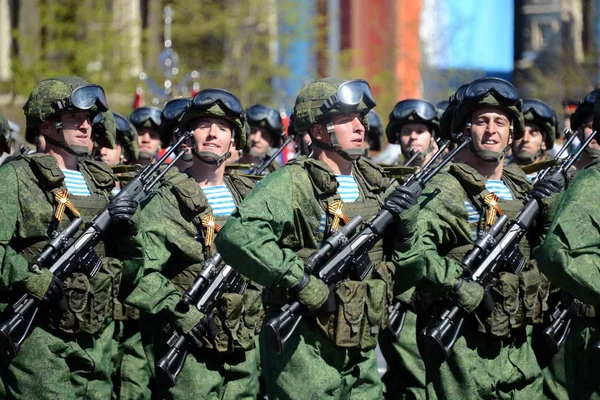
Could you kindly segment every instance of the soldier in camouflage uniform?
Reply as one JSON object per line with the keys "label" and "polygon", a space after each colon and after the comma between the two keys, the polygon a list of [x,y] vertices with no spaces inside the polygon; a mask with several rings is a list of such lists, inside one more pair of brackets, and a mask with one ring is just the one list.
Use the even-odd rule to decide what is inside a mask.
{"label": "soldier in camouflage uniform", "polygon": [[139,157],[138,162],[142,165],[146,165],[155,162],[162,145],[161,137],[159,129],[161,124],[161,110],[155,107],[150,107],[145,106],[135,109],[129,116],[129,120],[134,126],[138,132],[139,152]]}
{"label": "soldier in camouflage uniform", "polygon": [[[249,150],[241,149],[243,153],[238,162],[242,164],[252,164],[257,165],[261,163],[265,157],[270,154],[282,144],[285,139],[284,125],[281,117],[278,111],[270,107],[260,104],[256,104],[246,108],[246,118],[251,129],[251,134],[249,140]],[[268,171],[272,172],[280,167],[274,160],[268,167]]]}
{"label": "soldier in camouflage uniform", "polygon": [[312,157],[300,156],[264,178],[231,216],[216,239],[217,247],[225,260],[245,275],[266,287],[263,302],[267,310],[266,320],[278,314],[281,306],[296,298],[313,313],[302,318],[297,329],[279,356],[261,332],[260,345],[262,369],[268,397],[279,399],[342,399],[347,398],[374,399],[382,397],[382,384],[378,373],[375,349],[380,328],[385,324],[385,310],[391,301],[393,265],[386,261],[390,255],[379,241],[368,255],[375,266],[373,272],[363,281],[347,279],[342,281],[333,292],[319,279],[305,271],[303,260],[316,250],[327,235],[347,218],[360,214],[366,220],[379,211],[390,182],[376,165],[362,157],[367,113],[375,104],[368,84],[362,80],[345,81],[337,78],[325,78],[308,84],[299,92],[294,109],[294,132],[309,132],[314,150]]}
{"label": "soldier in camouflage uniform", "polygon": [[[549,151],[553,148],[555,135],[558,124],[557,116],[554,110],[547,104],[537,99],[525,99],[523,102],[523,112],[525,124],[525,129],[522,138],[514,141],[512,145],[512,150],[513,162],[520,166],[529,165],[543,161],[548,157]],[[527,176],[533,179],[538,173],[532,173]]]}
{"label": "soldier in camouflage uniform", "polygon": [[[251,282],[244,294],[225,293],[219,303],[217,315],[205,315],[192,305],[186,313],[177,307],[184,291],[192,285],[202,267],[202,263],[216,253],[213,238],[235,207],[250,191],[255,183],[239,175],[225,175],[225,163],[232,145],[243,147],[247,137],[242,107],[235,95],[220,89],[206,89],[199,92],[180,117],[179,128],[185,131],[194,130],[193,165],[185,172],[174,175],[144,202],[141,217],[141,229],[136,239],[143,244],[145,256],[137,262],[143,264],[136,285],[126,302],[141,311],[140,326],[150,371],[139,371],[138,382],[144,384],[149,380],[144,374],[152,376],[152,382],[135,398],[148,398],[154,387],[161,397],[184,399],[215,398],[226,399],[255,399],[258,391],[258,362],[254,342],[255,333],[259,327],[260,289]],[[177,329],[193,343],[176,385],[166,395],[167,383],[155,381],[155,362],[165,354],[168,336],[163,329],[167,324]]]}
{"label": "soldier in camouflage uniform", "polygon": [[[453,298],[458,305],[471,314],[447,361],[440,360],[439,355],[425,347],[420,347],[426,367],[427,397],[436,398],[476,399],[487,398],[505,399],[519,397],[540,398],[542,391],[542,374],[529,343],[526,324],[541,322],[543,301],[547,293],[547,285],[533,262],[529,263],[519,275],[501,272],[491,291],[494,301],[493,310],[479,309],[485,290],[475,282],[462,279],[463,271],[459,263],[480,233],[497,217],[500,209],[511,217],[524,205],[532,186],[519,167],[504,166],[503,158],[512,141],[521,137],[524,129],[521,100],[512,84],[497,78],[484,78],[473,82],[465,89],[463,99],[456,106],[452,122],[453,132],[463,132],[473,138],[470,150],[463,152],[447,170],[434,178],[420,199],[420,210],[416,219],[406,218],[406,223],[417,223],[417,229],[408,235],[400,248],[402,252],[399,262],[404,268],[421,265],[424,269],[424,276],[416,287],[430,298],[419,313],[418,324],[422,329],[429,320],[436,321],[443,309],[448,306],[447,297]],[[531,192],[537,199],[556,191],[556,186],[542,184]],[[519,245],[526,258],[529,254],[530,242],[526,239]],[[540,232],[531,232],[531,240]]]}
{"label": "soldier in camouflage uniform", "polygon": [[137,131],[131,122],[118,113],[114,113],[110,111],[100,114],[96,117],[95,124],[102,125],[106,131],[113,130],[115,138],[114,145],[104,142],[98,144],[98,158],[112,167],[119,165],[135,164],[139,155],[139,147]]}
{"label": "soldier in camouflage uniform", "polygon": [[[38,82],[24,106],[28,133],[33,136],[42,135],[46,141],[45,152],[24,156],[0,168],[1,213],[0,248],[2,262],[0,266],[0,308],[5,309],[9,295],[26,292],[41,300],[51,312],[40,317],[40,324],[23,343],[20,352],[12,359],[3,357],[0,375],[9,398],[28,399],[111,398],[113,318],[113,300],[117,295],[122,273],[121,263],[116,257],[126,256],[129,243],[123,235],[134,231],[131,219],[138,205],[127,195],[108,206],[113,225],[103,241],[94,249],[103,262],[99,274],[90,279],[82,273],[75,272],[63,282],[46,269],[30,269],[27,262],[39,254],[54,231],[62,229],[79,213],[85,224],[106,207],[115,179],[107,165],[86,158],[92,133],[91,121],[96,112],[108,110],[103,89],[76,77],[61,77]],[[67,207],[57,207],[59,201]]]}
{"label": "soldier in camouflage uniform", "polygon": [[365,135],[366,147],[365,156],[370,157],[373,151],[377,153],[383,150],[384,144],[384,137],[385,133],[383,125],[381,118],[378,113],[374,110],[370,110],[367,116],[368,118],[368,123],[369,127]]}
{"label": "soldier in camouflage uniform", "polygon": [[389,122],[386,128],[386,133],[389,143],[400,144],[404,162],[410,159],[418,152],[419,154],[415,160],[411,163],[411,166],[423,166],[433,155],[437,148],[435,139],[439,134],[439,120],[437,110],[432,104],[424,100],[413,99],[409,99],[398,102],[390,114],[389,118]]}
{"label": "soldier in camouflage uniform", "polygon": [[[600,304],[600,281],[598,277],[600,261],[598,250],[600,243],[600,225],[598,221],[598,212],[600,208],[596,194],[599,190],[600,159],[593,157],[590,162],[578,172],[562,197],[550,229],[542,245],[533,251],[538,264],[554,285],[566,292],[562,300],[568,311],[571,319],[570,332],[563,346],[566,385],[569,398],[576,399],[600,399],[600,359],[597,346],[600,336],[600,323],[597,309]],[[596,130],[600,125],[600,98],[596,97],[592,125],[586,123],[584,134],[589,135],[588,130]],[[573,127],[580,127],[581,119],[576,114]],[[589,94],[578,108],[592,100]],[[597,143],[588,154],[593,156],[597,151]],[[584,119],[589,122],[589,116]]]}

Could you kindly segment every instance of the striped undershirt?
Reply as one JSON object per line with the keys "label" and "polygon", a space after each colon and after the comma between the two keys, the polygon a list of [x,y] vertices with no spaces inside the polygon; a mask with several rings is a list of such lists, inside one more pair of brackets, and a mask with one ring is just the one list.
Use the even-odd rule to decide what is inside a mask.
{"label": "striped undershirt", "polygon": [[[500,199],[507,200],[513,200],[513,197],[508,187],[500,180],[488,180],[485,185],[486,189],[490,192],[495,193]],[[464,204],[467,210],[468,216],[468,222],[471,224],[477,224],[481,217],[479,212],[472,206],[470,202],[466,201],[465,200]],[[476,232],[472,235],[476,238]]]}
{"label": "striped undershirt", "polygon": [[[355,202],[359,197],[359,190],[358,185],[355,179],[352,175],[334,175],[339,185],[337,190],[341,198],[344,203],[348,203]],[[323,212],[321,218],[319,229],[319,233],[324,233],[326,224],[326,214],[327,213]]]}
{"label": "striped undershirt", "polygon": [[81,172],[75,170],[71,170],[61,169],[61,170],[65,176],[65,184],[69,193],[73,195],[82,196],[91,196],[88,186]]}
{"label": "striped undershirt", "polygon": [[217,186],[213,186],[201,187],[208,200],[209,204],[213,211],[213,215],[218,216],[228,216],[235,210],[236,206],[233,199],[232,195],[230,191],[226,185],[219,185]]}

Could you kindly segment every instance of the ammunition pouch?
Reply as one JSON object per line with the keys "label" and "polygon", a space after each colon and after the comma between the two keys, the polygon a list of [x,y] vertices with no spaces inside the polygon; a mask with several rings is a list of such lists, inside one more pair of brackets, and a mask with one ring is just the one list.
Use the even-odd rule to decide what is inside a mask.
{"label": "ammunition pouch", "polygon": [[534,263],[529,263],[525,269],[518,275],[508,272],[500,272],[497,280],[493,285],[490,291],[494,302],[494,308],[489,316],[485,315],[478,311],[477,315],[479,322],[478,331],[488,333],[499,338],[506,338],[511,337],[511,330],[523,330],[527,324],[539,324],[543,322],[543,313],[547,308],[547,301],[549,293],[549,282],[545,276],[541,274]]}
{"label": "ammunition pouch", "polygon": [[65,280],[64,288],[68,306],[67,310],[60,314],[60,319],[50,319],[50,327],[69,334],[78,334],[83,332],[93,334],[103,329],[114,314],[114,300],[117,296],[119,289],[121,277],[121,263],[116,259],[105,257],[99,273],[91,280],[84,274],[79,272],[74,273]]}
{"label": "ammunition pouch", "polygon": [[261,289],[251,283],[242,296],[237,293],[225,293],[219,300],[215,312],[215,321],[219,329],[215,338],[204,337],[207,349],[213,349],[220,353],[228,353],[238,350],[248,350],[254,347],[254,338],[260,331],[260,327],[264,318],[264,313],[261,301]]}

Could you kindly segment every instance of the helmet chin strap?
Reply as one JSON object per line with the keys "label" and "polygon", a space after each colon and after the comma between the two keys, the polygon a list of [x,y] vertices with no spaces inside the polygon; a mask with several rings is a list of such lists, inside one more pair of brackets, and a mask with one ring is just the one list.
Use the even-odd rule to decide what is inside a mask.
{"label": "helmet chin strap", "polygon": [[68,145],[64,137],[62,122],[59,121],[55,123],[56,130],[58,134],[58,140],[51,137],[49,135],[43,134],[47,142],[63,149],[73,156],[84,158],[89,154],[89,148],[86,146],[72,146]]}
{"label": "helmet chin strap", "polygon": [[218,167],[232,155],[229,150],[231,146],[231,142],[230,142],[226,152],[220,156],[214,152],[206,151],[202,151],[200,152],[196,150],[195,145],[192,150],[192,154],[200,161],[207,164],[211,165],[215,165]]}
{"label": "helmet chin strap", "polygon": [[342,149],[337,139],[335,132],[335,128],[332,122],[327,122],[327,132],[330,134],[331,144],[328,144],[321,141],[313,138],[312,142],[315,146],[329,151],[333,151],[339,154],[343,158],[348,161],[354,161],[358,159],[362,156],[364,149],[362,148],[346,150]]}
{"label": "helmet chin strap", "polygon": [[[474,140],[469,145],[471,151],[480,159],[485,162],[499,164],[505,156],[510,148],[508,144],[499,152],[495,151],[485,150],[480,150],[476,149],[474,145]],[[467,123],[467,128],[472,137],[471,127],[471,123]],[[512,121],[511,123],[510,131],[512,134]]]}

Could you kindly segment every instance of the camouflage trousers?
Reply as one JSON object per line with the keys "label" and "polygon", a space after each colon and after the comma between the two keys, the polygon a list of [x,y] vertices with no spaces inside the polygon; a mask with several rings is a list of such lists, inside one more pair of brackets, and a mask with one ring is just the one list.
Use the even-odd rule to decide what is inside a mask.
{"label": "camouflage trousers", "polygon": [[600,340],[600,319],[582,318],[573,318],[571,325],[571,331],[564,344],[564,350],[565,372],[569,399],[600,399],[600,357],[597,352],[593,349],[594,344]]}
{"label": "camouflage trousers", "polygon": [[155,365],[157,356],[164,354],[167,337],[161,330],[157,328],[156,317],[142,315],[140,319],[142,323],[141,328],[144,351],[150,367],[151,377],[150,385],[153,392],[153,398],[168,399],[218,399],[225,400],[242,399],[255,400],[259,390],[259,362],[257,349],[241,350],[225,354],[216,352],[212,350],[191,350],[187,357],[174,387],[169,388],[164,382],[156,382]]}
{"label": "camouflage trousers", "polygon": [[[427,399],[500,399],[543,399],[543,379],[541,370],[531,347],[531,338],[526,331],[513,331],[513,338],[501,340],[488,334],[480,333],[472,326],[467,325],[463,330],[463,335],[456,342],[448,360],[442,362],[438,354],[430,354],[427,349],[421,348],[426,369]],[[418,329],[423,326],[422,318],[419,314]]]}
{"label": "camouflage trousers", "polygon": [[526,328],[532,332],[532,347],[537,359],[543,375],[543,392],[547,398],[555,400],[569,399],[566,379],[565,362],[565,345],[561,346],[557,354],[553,354],[546,343],[542,334],[546,324],[539,324],[541,325],[529,326]]}
{"label": "camouflage trousers", "polygon": [[383,355],[388,365],[388,368],[382,379],[385,386],[385,398],[394,399],[426,399],[425,367],[417,346],[417,314],[409,310],[406,315],[404,325],[398,340],[395,340],[388,330],[381,331],[379,343]]}
{"label": "camouflage trousers", "polygon": [[10,361],[3,359],[1,376],[8,399],[59,399],[63,400],[76,399],[111,399],[112,383],[111,378],[113,366],[111,361],[115,323],[111,322],[105,329],[93,335],[83,334],[67,339],[58,337],[41,328],[35,328],[31,335],[24,342],[18,355]]}
{"label": "camouflage trousers", "polygon": [[151,372],[142,340],[142,336],[139,327],[139,320],[129,319],[117,322],[115,342],[116,341],[115,349],[116,351],[113,358],[114,368],[114,398],[122,400],[142,400],[151,399],[152,395],[150,388]]}
{"label": "camouflage trousers", "polygon": [[[334,346],[310,318],[303,318],[281,354],[275,354],[272,344],[266,342],[264,325],[259,338],[262,368],[267,395],[271,399],[381,399],[383,394],[383,386],[378,371],[375,349],[363,351],[358,348],[343,348]],[[266,316],[265,321],[275,316],[275,312],[269,311]]]}

